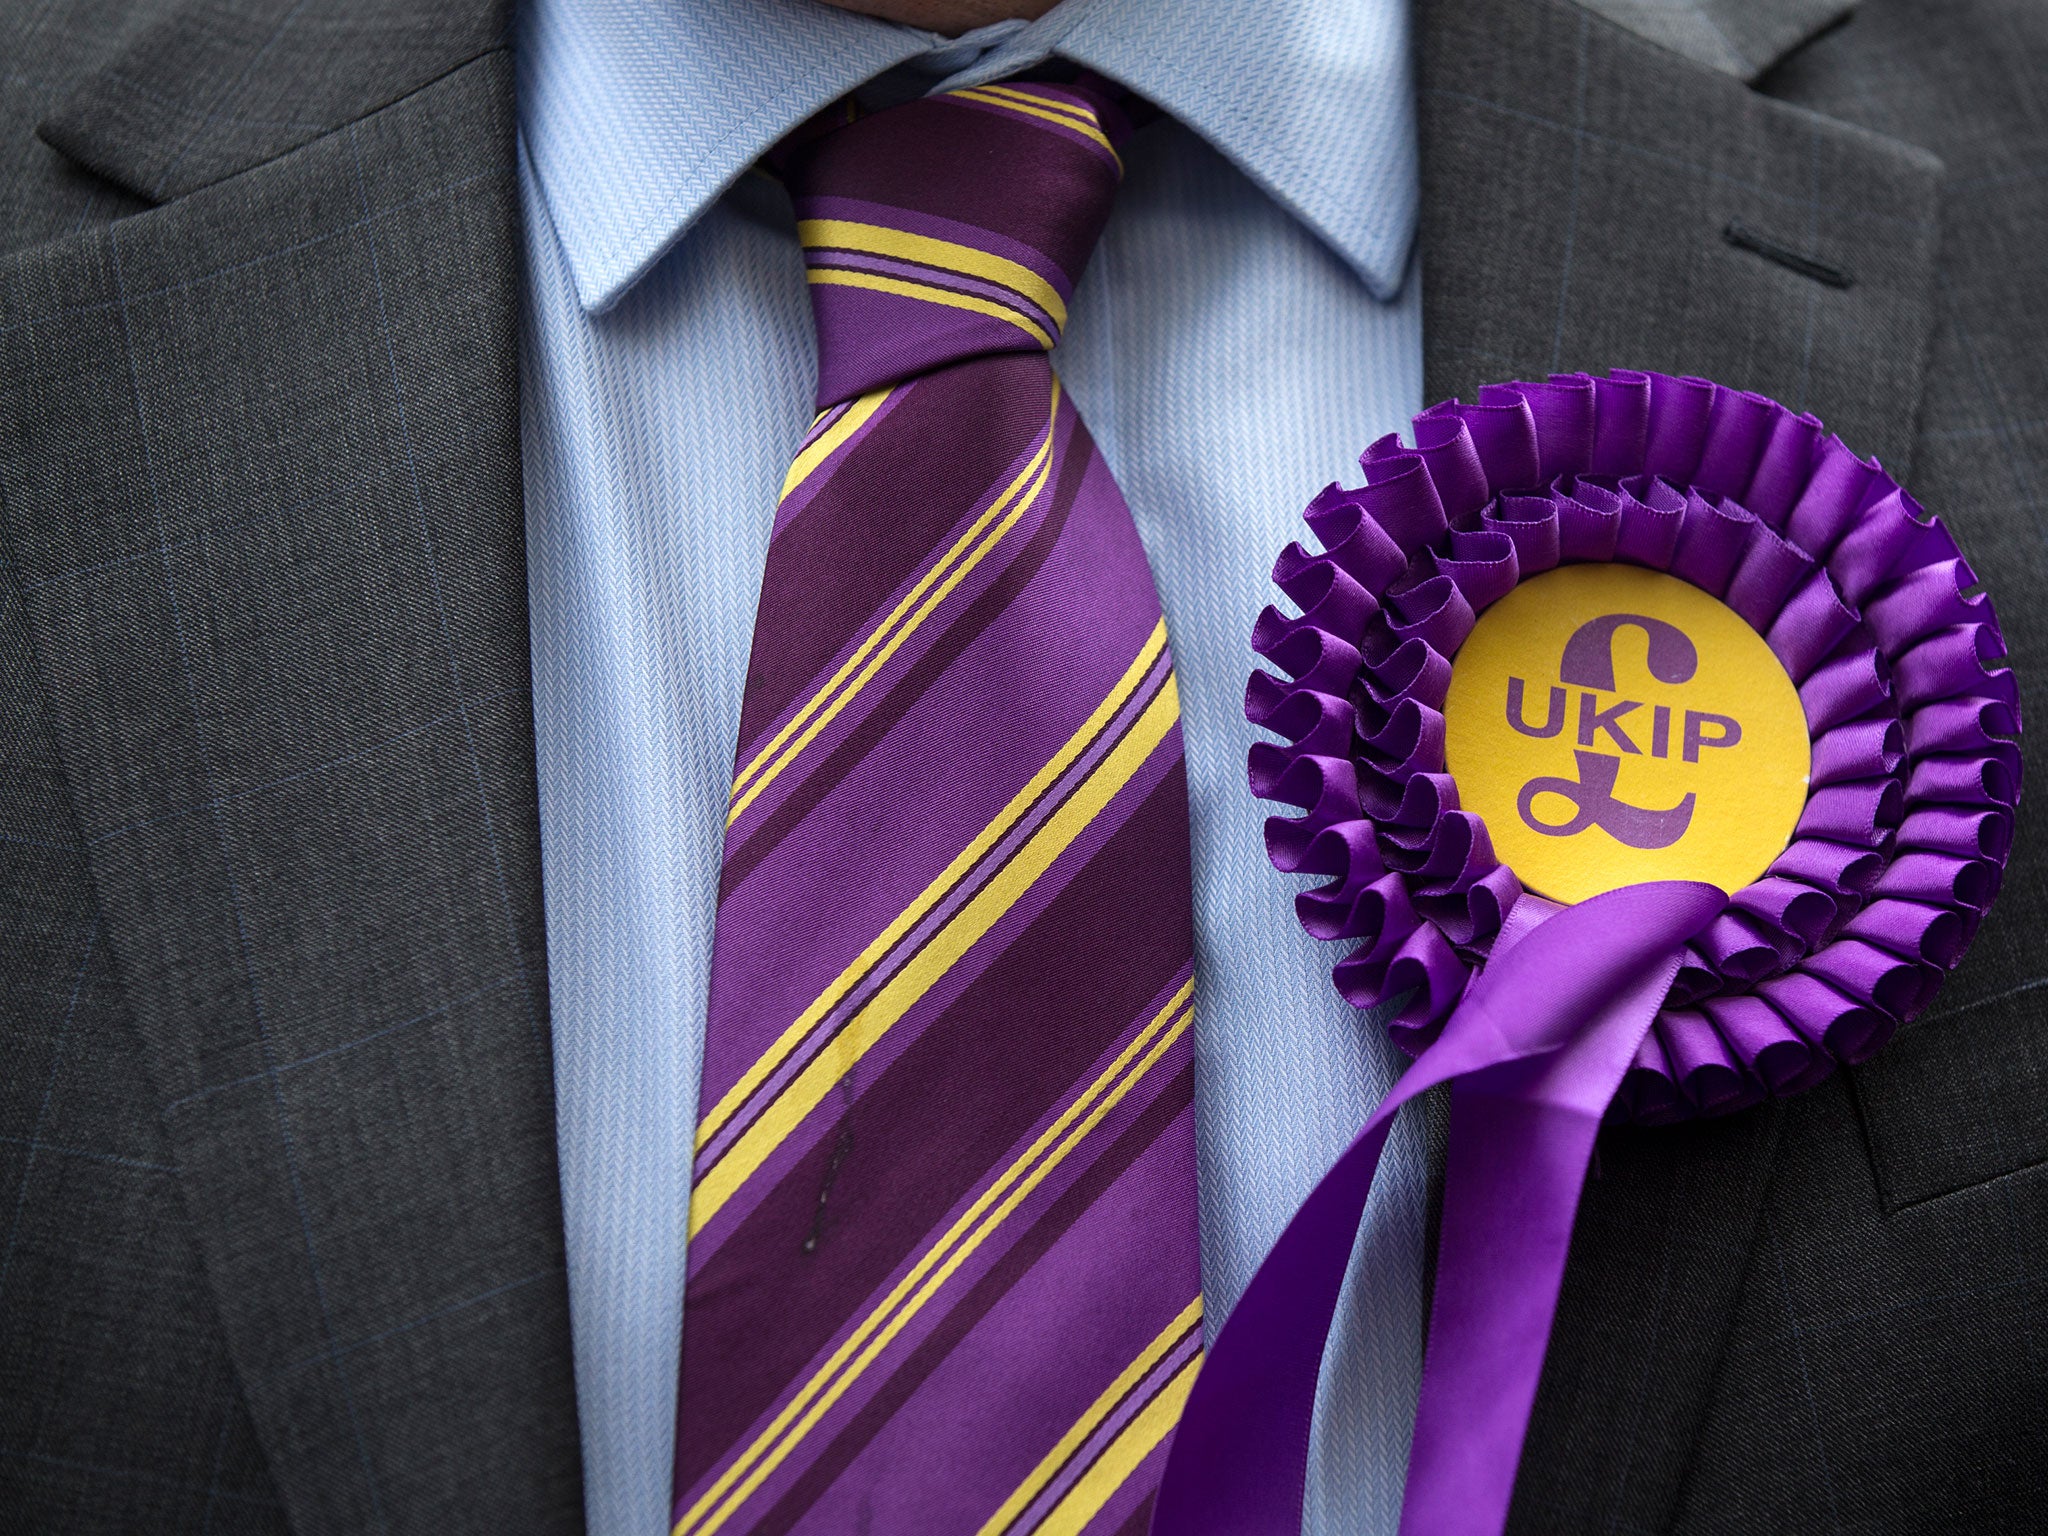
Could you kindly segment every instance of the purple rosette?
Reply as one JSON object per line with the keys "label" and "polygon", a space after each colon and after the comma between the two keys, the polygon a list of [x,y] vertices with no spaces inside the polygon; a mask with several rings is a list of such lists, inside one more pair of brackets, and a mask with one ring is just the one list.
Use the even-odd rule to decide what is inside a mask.
{"label": "purple rosette", "polygon": [[[1265,823],[1275,867],[1318,881],[1295,896],[1307,932],[1346,949],[1332,971],[1339,993],[1359,1008],[1390,1006],[1385,1027],[1414,1060],[1292,1218],[1214,1339],[1176,1430],[1154,1514],[1153,1536],[1295,1536],[1319,1361],[1392,1117],[1430,1087],[1449,1085],[1450,1125],[1436,1281],[1401,1523],[1402,1536],[1495,1536],[1503,1528],[1594,1138],[1604,1120],[1664,1124],[1795,1094],[1874,1053],[1925,1006],[1967,948],[2002,879],[2020,787],[2019,701],[1993,608],[1952,537],[1873,461],[1859,458],[1810,415],[1702,379],[1620,371],[1483,387],[1476,404],[1442,403],[1364,452],[1362,487],[1326,487],[1305,510],[1318,550],[1290,544],[1273,570],[1296,615],[1269,606],[1256,621],[1246,716],[1273,736],[1250,749],[1251,790],[1292,810]],[[1621,887],[1563,907],[1524,891],[1446,770],[1444,709],[1455,657],[1483,612],[1531,575],[1582,562],[1624,562],[1679,577],[1721,601],[1759,634],[1795,684],[1811,740],[1808,793],[1787,847],[1741,891],[1670,879]]]}
{"label": "purple rosette", "polygon": [[1254,628],[1252,647],[1277,670],[1251,674],[1246,717],[1281,738],[1251,747],[1252,792],[1298,811],[1266,822],[1267,853],[1280,871],[1322,877],[1295,900],[1305,930],[1349,949],[1333,968],[1337,990],[1360,1009],[1405,997],[1386,1027],[1411,1055],[1435,1038],[1522,892],[1445,770],[1443,706],[1453,658],[1483,610],[1527,577],[1569,562],[1620,561],[1676,575],[1727,604],[1760,633],[1799,689],[1813,743],[1810,796],[1789,847],[1687,947],[1670,995],[1638,1050],[1609,1114],[1645,1125],[1728,1112],[1804,1089],[1881,1048],[1961,959],[2001,881],[2020,786],[2019,701],[1993,607],[1949,532],[1873,461],[1859,458],[1810,415],[1700,379],[1621,371],[1482,387],[1477,406],[1448,401],[1415,417],[1412,448],[1390,435],[1365,450],[1361,488],[1326,487],[1304,513],[1321,551],[1289,545],[1273,572],[1299,616],[1267,607]]}

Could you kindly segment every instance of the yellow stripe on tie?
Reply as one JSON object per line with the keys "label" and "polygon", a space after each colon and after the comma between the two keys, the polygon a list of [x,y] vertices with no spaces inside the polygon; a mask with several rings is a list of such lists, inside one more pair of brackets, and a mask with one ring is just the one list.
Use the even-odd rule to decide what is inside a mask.
{"label": "yellow stripe on tie", "polygon": [[823,991],[702,1118],[694,1147],[700,1152],[828,1014],[991,850],[1085,751],[1130,699],[1165,647],[1163,619],[1155,625],[1131,664],[1087,719],[972,841]]}
{"label": "yellow stripe on tie", "polygon": [[710,1536],[751,1496],[942,1286],[1186,1034],[1192,1020],[1190,980],[1167,1003],[1084,1092],[991,1184],[852,1332],[766,1427],[673,1526],[671,1536]]}
{"label": "yellow stripe on tie", "polygon": [[844,286],[888,293],[982,314],[1007,322],[1031,336],[1041,348],[1050,351],[1055,344],[1054,338],[1033,320],[1016,310],[977,295],[960,293],[944,288],[880,274],[839,269],[814,267],[808,271],[808,282],[819,285]]}
{"label": "yellow stripe on tie", "polygon": [[948,94],[990,105],[1006,107],[1059,122],[1098,140],[1106,147],[1110,147],[1101,127],[1099,117],[1093,109],[1084,105],[1046,97],[1002,84],[986,84],[954,90]]}
{"label": "yellow stripe on tie", "polygon": [[1202,1301],[1198,1294],[1106,1388],[980,1529],[976,1536],[1002,1536],[1078,1450],[1135,1387],[1165,1357],[1202,1315]]}
{"label": "yellow stripe on tie", "polygon": [[812,1059],[706,1173],[692,1190],[688,1233],[693,1239],[790,1133],[889,1030],[1019,900],[1129,782],[1179,719],[1176,679],[1170,674],[1128,733],[983,888],[954,914],[910,961],[890,978],[819,1054]]}
{"label": "yellow stripe on tie", "polygon": [[947,93],[957,97],[1051,122],[1080,134],[1094,142],[1111,156],[1121,175],[1123,163],[1115,147],[1093,119],[1084,122],[1064,113],[1054,110],[1041,99],[1034,99],[1028,104],[993,94],[986,87],[969,87]]}
{"label": "yellow stripe on tie", "polygon": [[1007,84],[990,83],[971,88],[982,94],[999,96],[1012,103],[1034,106],[1064,115],[1091,126],[1099,126],[1100,119],[1092,108],[1078,102],[1070,102],[1029,92]]}
{"label": "yellow stripe on tie", "polygon": [[1034,504],[1049,482],[1060,386],[1055,376],[1051,392],[1051,419],[1032,459],[990,507],[949,548],[825,684],[736,777],[726,823],[729,828],[803,749],[834,719],[931,613]]}
{"label": "yellow stripe on tie", "polygon": [[726,820],[729,827],[860,691],[1037,500],[1050,480],[1052,434],[1050,428],[1031,461],[1001,496],[924,575],[917,584],[821,689],[735,779],[734,798]]}
{"label": "yellow stripe on tie", "polygon": [[831,426],[797,455],[789,470],[778,496],[778,502],[785,500],[871,418],[893,391],[887,386],[856,398]]}
{"label": "yellow stripe on tie", "polygon": [[976,247],[878,225],[845,220],[809,219],[798,221],[799,240],[806,249],[848,250],[920,263],[1003,285],[1044,310],[1060,328],[1067,320],[1065,304],[1057,289],[1038,273],[1027,266]]}
{"label": "yellow stripe on tie", "polygon": [[1177,1423],[1201,1362],[1199,1355],[1185,1364],[1121,1432],[1037,1527],[1033,1536],[1078,1536]]}

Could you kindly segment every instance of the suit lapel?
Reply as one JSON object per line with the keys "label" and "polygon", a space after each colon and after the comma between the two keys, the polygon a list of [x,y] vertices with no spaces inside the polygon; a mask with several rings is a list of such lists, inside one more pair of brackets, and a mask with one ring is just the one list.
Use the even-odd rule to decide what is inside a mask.
{"label": "suit lapel", "polygon": [[0,444],[0,500],[51,718],[109,941],[134,1014],[219,1312],[276,1483],[299,1532],[569,1530],[581,1522],[578,1459],[550,1081],[517,432],[518,234],[510,66],[494,9],[432,8],[434,20],[303,4],[174,16],[45,126],[45,137],[161,207],[0,263],[0,396],[20,429]]}
{"label": "suit lapel", "polygon": [[1851,15],[1857,0],[1579,0],[1583,6],[1669,50],[1749,83],[1755,83],[1781,58]]}
{"label": "suit lapel", "polygon": [[[1803,5],[1795,28],[1752,6],[1702,5],[1698,19],[1735,44],[1672,51],[1561,0],[1436,0],[1417,16],[1423,163],[1422,247],[1426,396],[1471,398],[1483,381],[1622,366],[1704,375],[1816,412],[1849,443],[1906,473],[1929,325],[1938,166],[1924,153],[1770,100],[1742,84],[1841,7]],[[1772,1106],[1717,1122],[1604,1136],[1583,1206],[1510,1525],[1518,1530],[1666,1529],[1726,1337],[1778,1139],[1779,1112]],[[1851,285],[1832,287],[1756,253],[1758,242],[1839,268]],[[1599,10],[1615,15],[1669,10],[1600,0]]]}

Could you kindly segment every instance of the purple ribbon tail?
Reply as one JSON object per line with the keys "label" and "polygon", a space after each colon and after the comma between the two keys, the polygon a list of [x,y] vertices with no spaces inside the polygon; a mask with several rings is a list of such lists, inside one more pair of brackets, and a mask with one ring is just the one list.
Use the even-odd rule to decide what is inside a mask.
{"label": "purple ribbon tail", "polygon": [[1404,1536],[1498,1533],[1503,1527],[1564,1268],[1576,1206],[1598,1126],[1676,974],[1682,944],[1706,927],[1727,903],[1718,888],[1691,882],[1658,882],[1619,889],[1530,921],[1543,906],[1525,897],[1440,1035],[1384,1098],[1284,1230],[1214,1341],[1177,1426],[1151,1526],[1153,1536],[1299,1536],[1312,1408],[1321,1359],[1355,1236],[1393,1117],[1402,1105],[1443,1081],[1455,1083],[1438,1274],[1401,1526]]}
{"label": "purple ribbon tail", "polygon": [[[1585,1022],[1576,1038],[1555,1052],[1489,1066],[1453,1081],[1438,1270],[1401,1526],[1402,1536],[1494,1536],[1503,1529],[1567,1259],[1571,1232],[1595,1139],[1606,1111],[1675,978],[1681,953],[1675,945]],[[1579,956],[1544,942],[1541,932],[1523,942],[1552,950],[1551,964],[1574,964]]]}

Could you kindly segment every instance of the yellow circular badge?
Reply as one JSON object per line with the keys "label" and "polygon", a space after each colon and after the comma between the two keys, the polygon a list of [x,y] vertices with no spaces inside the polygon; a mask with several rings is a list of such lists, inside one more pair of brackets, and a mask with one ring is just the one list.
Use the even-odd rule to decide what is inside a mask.
{"label": "yellow circular badge", "polygon": [[1497,854],[1531,890],[1568,904],[1628,884],[1669,879],[1705,881],[1731,893],[1760,876],[1787,844],[1805,802],[1811,758],[1806,720],[1793,683],[1759,634],[1729,608],[1685,580],[1619,563],[1557,568],[1524,582],[1484,613],[1454,660],[1446,707],[1446,761],[1463,806],[1483,817]]}

